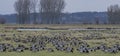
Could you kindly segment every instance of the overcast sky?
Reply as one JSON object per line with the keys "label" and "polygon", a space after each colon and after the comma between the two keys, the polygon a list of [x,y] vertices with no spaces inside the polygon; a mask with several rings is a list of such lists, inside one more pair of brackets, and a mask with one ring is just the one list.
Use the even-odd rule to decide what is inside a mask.
{"label": "overcast sky", "polygon": [[[72,12],[70,13],[75,12],[91,11],[98,11],[99,12],[108,10],[106,8],[111,5],[118,4],[120,5],[120,0],[65,0],[66,2],[66,7],[64,11],[65,12]],[[15,13],[13,5],[16,0],[0,0],[0,14],[8,14]]]}

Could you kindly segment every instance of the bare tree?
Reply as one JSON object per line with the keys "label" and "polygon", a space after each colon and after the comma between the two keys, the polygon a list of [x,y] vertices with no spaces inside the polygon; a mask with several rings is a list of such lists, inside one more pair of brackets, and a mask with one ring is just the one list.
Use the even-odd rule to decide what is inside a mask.
{"label": "bare tree", "polygon": [[31,0],[31,8],[33,15],[33,19],[34,17],[33,22],[35,25],[37,22],[37,10],[38,0]]}
{"label": "bare tree", "polygon": [[65,6],[65,4],[64,0],[41,0],[40,3],[40,12],[42,20],[42,23],[45,24],[59,24],[61,19],[60,18],[63,10]]}
{"label": "bare tree", "polygon": [[21,13],[22,9],[22,6],[23,0],[17,0],[14,5],[15,11],[17,12],[17,16],[18,20],[17,18],[17,23],[21,24],[22,22],[22,11]]}
{"label": "bare tree", "polygon": [[17,0],[14,5],[15,9],[17,13],[17,19],[18,17],[17,22],[20,24],[26,24],[30,23],[30,0]]}
{"label": "bare tree", "polygon": [[109,23],[114,24],[120,24],[120,7],[117,5],[110,5],[112,6],[108,7],[108,11],[107,12],[109,20]]}

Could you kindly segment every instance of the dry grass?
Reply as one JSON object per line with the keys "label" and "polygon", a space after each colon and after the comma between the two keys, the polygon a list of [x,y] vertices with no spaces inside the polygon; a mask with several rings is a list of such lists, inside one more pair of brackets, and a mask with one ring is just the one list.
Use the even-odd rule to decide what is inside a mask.
{"label": "dry grass", "polygon": [[[92,46],[95,46],[100,44],[101,43],[105,43],[110,46],[111,45],[116,43],[120,43],[120,30],[112,30],[96,31],[77,31],[61,30],[57,30],[41,31],[35,31],[37,32],[31,31],[26,31],[20,32],[13,29],[9,30],[11,29],[4,29],[4,27],[30,27],[43,28],[47,28],[45,27],[52,28],[86,28],[90,27],[97,28],[120,28],[120,25],[76,25],[72,24],[74,25],[0,25],[0,34],[4,34],[8,35],[5,37],[14,38],[13,35],[14,34],[18,35],[23,34],[19,37],[21,37],[21,39],[27,38],[25,37],[29,35],[31,36],[35,36],[39,35],[40,36],[44,36],[53,37],[55,35],[59,35],[61,33],[66,33],[66,37],[71,37],[69,38],[76,37],[85,42],[86,42]],[[94,52],[88,54],[82,53],[80,53],[76,51],[74,53],[70,53],[62,52],[58,51],[50,53],[46,51],[36,52],[36,53],[28,51],[26,51],[22,53],[14,52],[0,52],[0,56],[119,56],[120,54],[120,53],[115,54],[105,53],[100,51]],[[94,39],[94,38],[90,40],[84,40],[81,38],[91,34],[92,33],[99,33],[103,35],[100,37],[104,39]],[[4,41],[0,36],[0,43],[10,43],[14,45],[17,45],[18,43],[16,43],[12,41]],[[49,47],[53,47],[49,44],[48,45]],[[20,43],[19,44],[23,44],[24,43]],[[23,45],[27,45],[29,44],[25,44]],[[114,31],[115,33],[115,34],[113,33]],[[117,38],[114,37],[118,36],[117,37]]]}

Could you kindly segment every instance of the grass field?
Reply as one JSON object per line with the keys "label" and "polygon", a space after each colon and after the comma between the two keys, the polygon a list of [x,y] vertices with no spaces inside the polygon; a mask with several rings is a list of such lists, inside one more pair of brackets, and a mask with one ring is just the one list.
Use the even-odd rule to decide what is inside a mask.
{"label": "grass field", "polygon": [[0,56],[119,56],[120,54],[119,53],[117,54],[104,53],[99,51],[93,53],[89,53],[85,54],[87,53],[82,53],[76,52],[72,53],[58,52],[59,51],[50,53],[45,51],[33,53],[34,52],[32,52],[27,51],[23,53],[11,52],[12,53],[8,52],[0,53]]}
{"label": "grass field", "polygon": [[[69,29],[76,28],[120,28],[120,25],[76,25],[72,24],[74,25],[0,25],[0,34],[6,34],[6,37],[9,38],[16,38],[12,35],[15,34],[20,37],[16,37],[22,39],[23,39],[27,37],[28,36],[42,36],[53,37],[55,35],[61,35],[61,33],[65,33],[66,34],[65,37],[67,37],[71,38],[75,37],[80,38],[78,39],[84,42],[88,42],[87,43],[92,46],[96,46],[102,43],[107,44],[109,46],[113,45],[114,44],[119,43],[120,45],[120,29],[116,30],[115,29],[111,30],[84,30],[78,31],[80,30],[76,31],[78,30],[56,30],[40,31],[18,31],[14,29],[7,29],[10,27],[19,27],[17,28],[21,27],[26,28],[26,27],[30,28],[28,27],[33,28],[44,28],[48,27],[46,28],[62,29],[69,28]],[[59,51],[51,52],[46,51],[34,52],[29,51],[25,51],[23,52],[0,52],[0,56],[120,56],[120,52],[115,54],[113,53],[107,53],[100,51],[93,52],[87,53],[81,53],[77,51],[75,51],[72,53],[63,52]],[[29,44],[21,43],[16,43],[11,40],[7,41],[2,37],[0,37],[0,43],[6,43],[13,44],[15,46],[18,44],[22,44],[27,46],[28,45],[29,47]],[[97,39],[96,37],[94,37],[90,39],[84,39],[84,37],[89,36],[93,35],[91,34],[96,35],[97,35]],[[52,47],[49,43],[48,47]]]}

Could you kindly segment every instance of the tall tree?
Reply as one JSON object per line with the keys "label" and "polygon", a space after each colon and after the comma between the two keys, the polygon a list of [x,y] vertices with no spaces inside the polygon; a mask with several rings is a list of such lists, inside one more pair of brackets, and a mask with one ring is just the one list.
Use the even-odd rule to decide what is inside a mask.
{"label": "tall tree", "polygon": [[17,13],[17,19],[18,17],[17,22],[20,24],[26,24],[30,23],[30,0],[17,0],[14,5],[15,9],[15,10]]}
{"label": "tall tree", "polygon": [[35,25],[37,22],[37,10],[38,0],[31,0],[31,10],[33,14],[33,19],[34,17],[33,22]]}
{"label": "tall tree", "polygon": [[40,0],[40,12],[42,20],[41,20],[43,24],[59,24],[61,20],[60,18],[63,10],[65,6],[65,4],[64,0]]}
{"label": "tall tree", "polygon": [[22,6],[23,0],[17,0],[14,5],[15,10],[17,14],[17,23],[22,24],[23,20],[22,22],[22,15],[21,17],[22,13],[21,10],[22,12]]}
{"label": "tall tree", "polygon": [[108,7],[108,12],[107,10],[108,16],[110,25],[111,24],[120,24],[120,7],[117,5],[110,5],[112,6]]}

